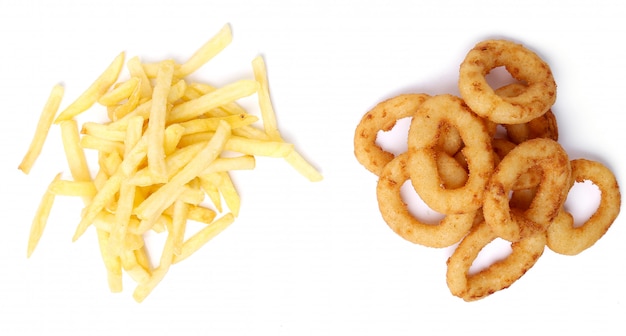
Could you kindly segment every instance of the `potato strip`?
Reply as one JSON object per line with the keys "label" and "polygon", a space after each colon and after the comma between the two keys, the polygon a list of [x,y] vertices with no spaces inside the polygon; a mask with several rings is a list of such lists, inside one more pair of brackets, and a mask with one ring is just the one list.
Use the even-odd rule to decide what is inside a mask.
{"label": "potato strip", "polygon": [[160,65],[156,80],[156,84],[154,88],[147,131],[148,139],[148,152],[147,156],[149,169],[156,177],[162,177],[166,175],[165,152],[163,147],[165,135],[165,126],[167,110],[167,100],[174,70],[174,61],[163,61]]}
{"label": "potato strip", "polygon": [[[110,292],[122,292],[125,273],[136,285],[132,296],[138,302],[145,300],[163,279],[173,264],[186,259],[234,222],[243,205],[231,171],[256,169],[258,156],[282,158],[311,180],[321,180],[321,175],[294,149],[294,145],[284,141],[280,136],[270,98],[265,64],[260,56],[253,60],[252,79],[244,78],[218,87],[188,77],[224,50],[233,41],[230,25],[225,26],[181,64],[169,59],[145,64],[138,57],[131,57],[126,63],[127,76],[121,74],[126,53],[120,53],[89,87],[58,114],[64,88],[58,85],[54,87],[40,116],[35,135],[19,167],[27,175],[42,149],[49,130],[58,124],[71,179],[62,179],[60,174],[48,185],[33,219],[26,255],[31,256],[42,235],[56,196],[80,197],[84,204],[72,240],[77,241],[93,225]],[[100,109],[109,120],[86,120],[79,123],[76,117],[93,107]],[[243,107],[237,100],[258,94],[259,116]],[[146,245],[147,235],[166,234],[165,244],[155,253],[153,244]],[[86,154],[94,154],[97,166],[91,172],[87,159],[93,157]],[[152,265],[149,255],[160,256],[157,265]],[[189,221],[200,223],[200,227],[188,225]]]}
{"label": "potato strip", "polygon": [[98,99],[104,95],[117,80],[121,71],[125,57],[125,52],[120,53],[91,86],[85,91],[71,104],[59,114],[54,123],[59,123],[65,120],[69,120],[90,108]]}
{"label": "potato strip", "polygon": [[[39,242],[47,223],[55,198],[55,194],[50,191],[50,187],[48,187],[41,200],[38,208],[35,214],[33,221],[31,225],[30,233],[28,243],[27,253],[27,257],[31,256]],[[61,172],[55,176],[55,177],[51,184],[55,183],[57,181],[61,179]]]}
{"label": "potato strip", "polygon": [[22,170],[25,174],[29,174],[31,169],[41,152],[52,124],[61,102],[64,92],[64,88],[60,85],[55,85],[52,90],[41,114],[33,137],[27,152],[19,166],[18,169]]}

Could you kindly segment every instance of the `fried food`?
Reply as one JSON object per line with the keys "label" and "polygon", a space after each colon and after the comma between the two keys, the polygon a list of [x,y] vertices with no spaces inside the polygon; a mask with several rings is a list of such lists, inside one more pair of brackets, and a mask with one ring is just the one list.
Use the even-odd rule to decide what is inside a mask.
{"label": "fried food", "polygon": [[430,97],[425,94],[404,94],[389,99],[379,103],[362,117],[356,128],[354,136],[354,153],[357,160],[362,165],[368,170],[378,176],[380,175],[384,166],[390,162],[395,156],[393,153],[386,151],[377,144],[376,141],[379,131],[389,131],[395,126],[397,121],[404,118],[412,116],[420,105]]}
{"label": "fried food", "polygon": [[[525,123],[513,124],[503,124],[502,126],[506,129],[507,139],[516,144],[519,144],[524,141],[535,138],[547,138],[558,141],[558,129],[556,117],[550,108],[545,113]],[[525,84],[513,83],[499,88],[494,92],[498,95],[508,97],[514,97],[523,93],[526,88]]]}
{"label": "fried food", "polygon": [[599,162],[583,159],[571,160],[571,184],[592,181],[599,189],[601,194],[600,204],[592,216],[579,226],[574,227],[573,217],[564,209],[560,211],[560,216],[551,223],[547,230],[547,246],[554,252],[567,255],[576,255],[592,246],[607,232],[619,214],[621,202],[621,196],[618,183],[613,173],[605,166]]}
{"label": "fried food", "polygon": [[[411,214],[401,196],[401,187],[409,178],[408,163],[409,153],[403,153],[396,157],[384,167],[377,184],[377,198],[380,211],[384,220],[394,232],[408,241],[428,247],[441,248],[450,246],[459,242],[467,233],[472,226],[478,212],[476,211],[460,214],[452,214],[446,215],[437,223],[433,224],[422,221]],[[457,166],[451,165],[440,166],[440,171],[445,182],[447,176],[454,176],[458,174],[465,175],[465,170],[457,164]]]}
{"label": "fried food", "polygon": [[[414,114],[409,131],[408,142],[408,149],[410,156],[408,168],[412,184],[416,191],[428,206],[441,213],[456,214],[471,212],[478,210],[482,205],[484,190],[494,166],[494,159],[491,147],[491,140],[485,125],[480,118],[470,111],[460,98],[450,95],[437,95],[425,101]],[[464,144],[462,151],[469,167],[469,177],[463,186],[451,189],[441,187],[443,184],[438,170],[436,157],[439,150],[440,130],[444,123],[457,129]]]}
{"label": "fried food", "polygon": [[500,260],[475,274],[470,274],[470,268],[480,252],[483,248],[499,236],[484,221],[478,225],[472,228],[471,232],[462,240],[447,262],[446,281],[451,293],[456,296],[466,301],[475,301],[486,297],[496,292],[509,287],[523,276],[527,271],[533,267],[543,253],[546,243],[546,236],[544,232],[536,231],[511,244],[512,251],[504,260]]}
{"label": "fried food", "polygon": [[[525,123],[542,115],[553,105],[556,99],[556,84],[549,66],[534,52],[520,44],[505,40],[487,40],[478,43],[470,50],[461,64],[459,74],[459,88],[461,96],[470,108],[477,114],[499,124],[514,124]],[[491,70],[501,66],[505,67],[512,77],[521,82],[526,83],[526,86],[522,93],[514,96],[498,95],[488,83],[485,77]]]}
{"label": "fried food", "polygon": [[[170,60],[146,64],[134,56],[127,62],[130,79],[120,81],[125,54],[120,53],[95,82],[55,118],[63,92],[62,86],[55,87],[40,117],[36,135],[20,167],[27,175],[42,148],[45,137],[54,120],[60,126],[65,155],[73,180],[63,180],[59,173],[46,190],[31,226],[27,255],[31,257],[49,219],[55,197],[64,196],[81,197],[85,204],[72,240],[80,239],[91,227],[95,229],[110,292],[122,292],[124,271],[137,283],[132,298],[141,303],[164,278],[173,265],[189,257],[209,241],[232,224],[240,212],[241,200],[237,187],[230,174],[234,170],[250,170],[256,167],[256,156],[278,157],[283,159],[309,181],[320,181],[323,175],[296,150],[293,144],[280,137],[275,113],[269,99],[269,84],[264,63],[260,57],[254,58],[251,65],[253,79],[242,79],[219,88],[193,81],[188,76],[224,49],[232,40],[230,28],[227,24],[183,64]],[[157,265],[152,265],[147,257],[150,252],[144,242],[144,234],[164,232],[167,236]],[[85,121],[80,126],[75,118],[93,106],[101,107],[110,120],[105,122]],[[237,99],[259,94],[259,118],[238,105]],[[85,150],[97,151],[97,167],[92,178]],[[194,221],[206,225],[195,233],[188,230],[187,221]]]}
{"label": "fried food", "polygon": [[[519,241],[529,232],[540,230],[544,231],[558,213],[566,198],[569,187],[571,171],[568,155],[563,148],[555,141],[543,138],[538,138],[523,142],[515,147],[503,158],[495,169],[486,187],[483,208],[483,212],[486,222],[498,236],[511,242]],[[509,205],[509,193],[520,176],[532,167],[539,167],[541,171],[541,179],[532,202],[527,210],[522,213],[512,210]]]}
{"label": "fried food", "polygon": [[[506,40],[487,40],[479,43],[469,51],[459,69],[460,98],[447,94],[433,95],[406,93],[381,102],[365,114],[356,128],[354,142],[356,159],[368,170],[379,176],[376,188],[378,206],[383,220],[398,235],[409,242],[435,248],[458,245],[447,262],[446,282],[451,293],[467,301],[483,299],[514,284],[537,262],[547,246],[554,252],[566,255],[577,254],[592,246],[605,234],[619,214],[621,203],[619,187],[613,173],[602,163],[585,159],[571,160],[558,142],[559,134],[556,117],[552,110],[556,97],[556,86],[549,66],[533,52],[521,45]],[[590,180],[601,190],[601,202],[595,213],[580,226],[575,226],[573,216],[566,210],[565,203],[573,184]],[[378,131],[391,129],[399,118],[411,118],[406,152],[394,155],[383,150],[376,140]],[[507,257],[474,274],[469,271],[473,262],[484,247],[497,239],[510,242],[512,251]],[[413,189],[429,208],[443,216],[435,223],[428,223],[411,214],[399,191],[409,180]],[[519,82],[496,88],[489,87],[485,76],[493,69],[502,66]]]}

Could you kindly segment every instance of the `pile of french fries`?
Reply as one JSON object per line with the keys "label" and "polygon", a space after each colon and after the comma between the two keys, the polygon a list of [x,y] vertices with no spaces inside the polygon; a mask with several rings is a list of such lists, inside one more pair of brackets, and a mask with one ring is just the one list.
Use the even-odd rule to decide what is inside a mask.
{"label": "pile of french fries", "polygon": [[[256,156],[282,158],[310,181],[320,181],[322,176],[295,148],[281,137],[270,97],[266,67],[260,55],[252,60],[253,79],[243,79],[219,88],[189,80],[189,76],[223,50],[233,40],[230,26],[226,25],[181,65],[170,59],[155,63],[142,63],[137,56],[126,61],[129,78],[121,82],[120,77],[125,61],[125,53],[121,52],[88,89],[59,113],[64,90],[61,85],[54,86],[41,114],[33,139],[18,169],[28,174],[42,150],[50,128],[59,125],[71,179],[62,179],[62,172],[56,175],[45,191],[32,223],[27,252],[28,258],[32,255],[42,235],[56,196],[81,197],[85,205],[72,240],[78,240],[91,226],[96,230],[100,250],[108,276],[109,289],[113,292],[122,292],[122,275],[124,271],[137,283],[132,298],[141,303],[153,290],[173,265],[187,258],[231,224],[240,212],[240,198],[229,172],[235,170],[254,169]],[[144,238],[149,231],[168,234],[157,266],[151,264]],[[109,122],[77,122],[76,117],[95,105],[105,107]],[[258,98],[260,118],[246,111],[236,100],[256,94]],[[84,150],[96,150],[98,155],[97,173],[92,177]],[[186,225],[190,219],[207,225],[186,239]]]}

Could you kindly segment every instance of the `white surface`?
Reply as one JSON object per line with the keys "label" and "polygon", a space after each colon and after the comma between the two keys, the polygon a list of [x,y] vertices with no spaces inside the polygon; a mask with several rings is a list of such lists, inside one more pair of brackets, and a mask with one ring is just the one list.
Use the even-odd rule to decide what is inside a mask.
{"label": "white surface", "polygon": [[[308,1],[95,1],[0,1],[0,84],[3,118],[0,133],[4,156],[0,165],[4,180],[1,190],[3,222],[0,238],[0,335],[46,334],[133,335],[254,335],[436,334],[525,334],[533,332],[566,334],[625,335],[626,294],[626,223],[622,214],[596,246],[572,258],[546,251],[535,267],[510,288],[479,302],[466,303],[450,294],[445,282],[445,261],[451,250],[433,250],[409,244],[391,232],[381,218],[375,201],[375,177],[357,163],[352,153],[353,131],[362,115],[376,103],[401,92],[456,93],[457,67],[473,44],[487,37],[503,37],[520,41],[537,51],[551,65],[558,85],[557,113],[562,143],[572,157],[596,158],[611,167],[622,184],[626,183],[623,148],[626,138],[620,119],[626,90],[623,40],[625,8],[619,1],[420,1]],[[325,174],[324,182],[310,184],[280,161],[261,160],[256,172],[236,175],[243,199],[241,214],[236,223],[189,260],[175,266],[142,305],[131,299],[133,283],[127,280],[124,293],[110,294],[92,230],[74,244],[70,239],[78,221],[80,201],[59,198],[38,249],[29,260],[25,256],[30,220],[44,189],[55,173],[68,170],[55,148],[60,148],[58,131],[53,131],[41,157],[29,177],[16,169],[26,149],[40,111],[53,85],[62,81],[66,88],[65,105],[83,91],[120,50],[148,61],[171,57],[182,61],[226,23],[231,23],[235,40],[214,63],[201,70],[203,76],[218,84],[250,76],[249,62],[258,54],[264,54],[280,130]]]}

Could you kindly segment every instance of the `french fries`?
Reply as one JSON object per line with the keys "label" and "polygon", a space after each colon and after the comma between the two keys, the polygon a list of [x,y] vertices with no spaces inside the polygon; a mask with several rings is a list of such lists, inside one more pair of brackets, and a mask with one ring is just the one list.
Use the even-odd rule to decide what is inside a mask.
{"label": "french fries", "polygon": [[[55,86],[41,114],[36,133],[19,169],[28,174],[40,153],[49,129],[56,123],[59,127],[71,180],[61,178],[59,173],[48,185],[32,223],[26,256],[31,256],[41,237],[51,212],[55,197],[80,197],[85,202],[72,240],[80,239],[93,225],[110,292],[122,292],[124,271],[137,283],[132,297],[140,303],[153,291],[173,265],[189,257],[234,222],[242,207],[241,199],[230,171],[255,169],[258,156],[283,158],[298,172],[311,181],[321,181],[321,174],[296,151],[293,144],[286,142],[280,135],[270,98],[265,64],[259,56],[252,61],[253,79],[244,79],[219,87],[190,80],[189,76],[223,50],[232,40],[230,27],[226,25],[183,64],[170,60],[153,63],[142,63],[138,56],[130,58],[125,66],[131,78],[120,80],[126,53],[121,52],[88,89],[56,116],[64,92],[61,86]],[[149,232],[168,235],[157,266],[151,265],[148,256],[151,252],[144,242],[144,236]],[[108,122],[86,121],[79,125],[75,117],[95,106],[102,109],[109,118]],[[236,100],[258,94],[260,118],[247,112]],[[97,151],[97,168],[93,177],[84,151]],[[206,225],[194,233],[188,231],[188,220]]]}
{"label": "french fries", "polygon": [[64,92],[64,88],[60,85],[55,85],[52,90],[44,108],[40,116],[34,135],[27,152],[19,166],[18,169],[22,170],[25,174],[29,174],[31,169],[42,150],[44,144],[50,128],[54,120],[55,115],[60,105]]}

